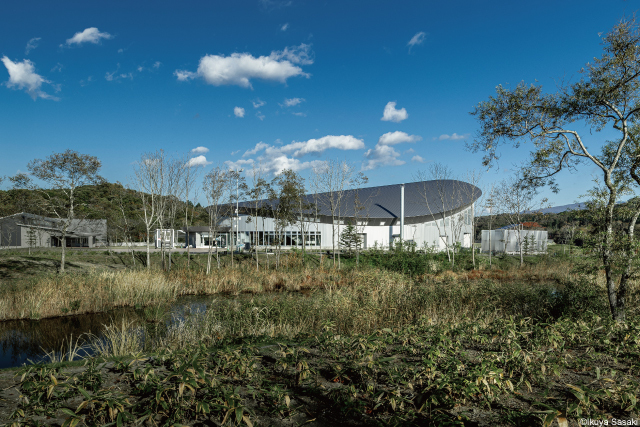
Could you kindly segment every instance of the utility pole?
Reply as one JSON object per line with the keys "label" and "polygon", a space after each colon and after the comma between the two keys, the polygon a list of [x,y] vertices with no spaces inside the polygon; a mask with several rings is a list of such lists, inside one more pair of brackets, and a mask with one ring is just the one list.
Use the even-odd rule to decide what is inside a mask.
{"label": "utility pole", "polygon": [[401,208],[400,229],[400,241],[402,246],[404,243],[404,232],[405,208],[404,204],[405,194],[405,185],[403,182],[401,185]]}

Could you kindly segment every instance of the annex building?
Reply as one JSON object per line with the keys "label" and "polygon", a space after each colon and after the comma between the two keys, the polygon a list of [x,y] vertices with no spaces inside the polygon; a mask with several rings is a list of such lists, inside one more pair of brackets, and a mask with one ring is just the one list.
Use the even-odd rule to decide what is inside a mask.
{"label": "annex building", "polygon": [[231,212],[218,225],[218,232],[212,235],[207,227],[189,230],[188,243],[194,247],[227,247],[231,244],[247,247],[256,245],[274,247],[279,239],[283,248],[302,247],[303,243],[308,249],[332,249],[334,232],[337,249],[340,235],[349,224],[353,225],[360,236],[363,249],[375,246],[387,248],[399,239],[415,243],[418,248],[427,247],[442,250],[458,243],[463,247],[471,247],[472,239],[473,203],[483,194],[478,187],[458,180],[434,180],[347,190],[343,192],[308,194],[302,198],[307,207],[298,217],[298,221],[278,232],[273,213],[278,206],[279,200],[246,201],[236,204],[226,206]]}
{"label": "annex building", "polygon": [[67,247],[93,247],[107,244],[107,221],[103,219],[86,220],[78,219],[71,220],[67,230],[65,242],[63,242],[61,230],[63,221],[57,218],[52,218],[23,212],[0,218],[0,247],[26,248],[47,247],[59,247],[63,244]]}

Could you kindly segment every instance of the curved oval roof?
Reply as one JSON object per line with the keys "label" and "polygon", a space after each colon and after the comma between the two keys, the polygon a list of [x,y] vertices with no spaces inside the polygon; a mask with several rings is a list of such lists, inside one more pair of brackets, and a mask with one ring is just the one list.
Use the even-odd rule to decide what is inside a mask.
{"label": "curved oval roof", "polygon": [[[467,207],[480,197],[482,192],[478,187],[462,181],[454,180],[433,180],[409,183],[405,183],[405,218],[431,216],[446,212],[457,211]],[[345,190],[340,201],[340,217],[354,217],[357,205],[361,207],[357,216],[361,218],[378,219],[400,218],[401,202],[401,184],[390,185],[348,190]],[[305,194],[306,202],[313,205],[318,201],[318,215],[331,216],[330,202],[331,198],[329,193]],[[255,207],[254,202],[241,202],[238,207],[249,210]],[[261,200],[261,206],[277,206],[277,201]],[[309,215],[315,213],[315,209],[308,210]],[[333,198],[336,202],[338,196],[334,193]]]}

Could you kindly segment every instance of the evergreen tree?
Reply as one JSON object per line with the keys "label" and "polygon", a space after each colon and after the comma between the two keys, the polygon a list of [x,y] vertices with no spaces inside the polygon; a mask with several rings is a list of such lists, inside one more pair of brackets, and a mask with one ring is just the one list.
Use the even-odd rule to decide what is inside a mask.
{"label": "evergreen tree", "polygon": [[340,247],[344,248],[351,254],[360,248],[362,244],[362,238],[353,224],[349,223],[342,232],[339,241]]}

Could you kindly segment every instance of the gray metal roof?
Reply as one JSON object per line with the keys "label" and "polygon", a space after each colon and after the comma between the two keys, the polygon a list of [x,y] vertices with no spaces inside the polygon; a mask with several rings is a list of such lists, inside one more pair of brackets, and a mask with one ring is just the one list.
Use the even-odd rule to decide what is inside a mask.
{"label": "gray metal roof", "polygon": [[[482,192],[479,188],[471,184],[456,180],[434,180],[409,183],[405,183],[405,218],[431,216],[447,212],[456,211],[466,208],[481,196]],[[350,190],[345,191],[340,202],[340,217],[354,217],[356,199],[363,208],[358,214],[359,218],[380,219],[400,218],[401,205],[401,184],[388,185]],[[330,201],[330,193],[305,194],[306,202],[315,206],[315,201],[318,200],[318,215],[331,216]],[[255,203],[251,201],[239,202],[240,212],[247,212],[255,208]],[[260,200],[260,207],[277,206],[278,201]],[[307,212],[314,215],[315,208]],[[333,200],[338,200],[335,192]]]}

